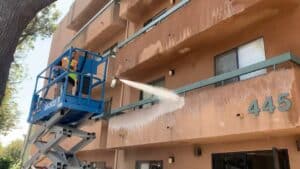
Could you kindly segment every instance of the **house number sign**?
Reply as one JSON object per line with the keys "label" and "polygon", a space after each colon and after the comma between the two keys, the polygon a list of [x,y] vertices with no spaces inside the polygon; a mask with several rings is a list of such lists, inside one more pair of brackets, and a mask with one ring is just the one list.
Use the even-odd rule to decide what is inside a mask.
{"label": "house number sign", "polygon": [[292,101],[288,98],[289,94],[287,93],[282,93],[281,95],[280,93],[276,100],[276,105],[274,104],[273,97],[271,96],[267,96],[261,108],[260,107],[257,99],[253,100],[250,104],[248,108],[248,112],[251,114],[253,114],[256,116],[258,116],[261,111],[266,112],[272,113],[277,109],[281,112],[286,112],[290,109],[292,105]]}

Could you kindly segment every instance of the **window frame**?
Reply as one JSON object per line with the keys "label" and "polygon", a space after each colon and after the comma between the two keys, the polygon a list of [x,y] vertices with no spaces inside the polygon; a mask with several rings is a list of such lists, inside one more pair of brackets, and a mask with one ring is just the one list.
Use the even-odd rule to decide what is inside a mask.
{"label": "window frame", "polygon": [[[226,155],[229,156],[235,155],[239,154],[245,156],[245,157],[247,161],[247,154],[254,153],[270,153],[272,155],[273,159],[273,163],[275,163],[275,158],[276,158],[274,154],[274,150],[280,151],[281,153],[286,155],[287,164],[286,162],[285,166],[286,165],[284,169],[291,169],[290,164],[289,152],[287,148],[278,149],[274,148],[272,149],[262,150],[246,151],[232,152],[216,153],[212,153],[211,156],[211,163],[212,169],[214,169],[216,168],[215,163],[215,158],[213,157],[219,156],[223,156],[224,160]],[[280,163],[279,160],[278,162]]]}
{"label": "window frame", "polygon": [[108,97],[110,98],[106,98],[104,101],[104,116],[107,117],[105,116],[110,116],[111,114],[113,99],[113,97]]}
{"label": "window frame", "polygon": [[[240,44],[228,50],[224,51],[221,53],[214,56],[214,76],[217,76],[216,68],[217,64],[216,66],[217,57],[218,57],[226,53],[234,50],[236,54],[237,68],[236,70],[240,69],[239,62],[239,51],[238,53],[239,48],[257,40],[262,39],[264,44],[264,50],[265,56],[267,59],[266,52],[264,36],[260,36],[255,38],[254,38],[250,40]],[[216,82],[215,87],[225,86],[224,85],[224,81],[220,82],[222,84],[218,86]],[[240,76],[234,78],[238,78],[237,82],[240,81]],[[233,81],[232,83],[234,83]]]}
{"label": "window frame", "polygon": [[150,23],[158,18],[167,12],[168,9],[166,8],[164,8],[158,12],[153,16],[149,19],[147,20],[143,23],[143,27],[145,27],[150,24]]}
{"label": "window frame", "polygon": [[135,169],[141,169],[140,166],[142,163],[149,163],[149,167],[151,167],[151,164],[156,163],[160,163],[161,167],[161,169],[165,168],[163,166],[163,160],[137,160],[135,165]]}
{"label": "window frame", "polygon": [[91,167],[95,167],[92,165],[96,165],[96,168],[100,167],[97,165],[101,165],[104,166],[104,169],[108,167],[106,167],[106,162],[104,161],[92,161],[90,164],[93,166]]}
{"label": "window frame", "polygon": [[[165,86],[166,79],[164,75],[163,77],[161,77],[157,79],[151,81],[147,83],[148,85],[155,86],[154,84],[162,81],[164,82],[164,86],[162,87],[166,87]],[[144,92],[145,91],[140,90],[139,95],[139,101],[144,100],[143,96]],[[144,107],[144,105],[149,105],[147,104],[146,104],[139,106],[139,109],[143,109]],[[154,105],[156,103],[154,103],[148,104],[150,105],[150,107]],[[154,96],[152,94],[152,96],[150,98]]]}
{"label": "window frame", "polygon": [[106,54],[104,53],[111,51],[116,47],[117,47],[118,43],[117,42],[115,43],[109,47],[104,50],[103,50],[102,54]]}
{"label": "window frame", "polygon": [[[217,58],[225,54],[231,52],[229,51],[234,51],[236,55],[236,60],[237,66],[236,64],[237,69],[236,69],[237,71],[240,67],[239,66],[239,62],[238,47],[234,47],[236,48],[233,48],[229,50],[223,52],[219,54],[214,56],[214,76],[217,76],[222,74],[217,74],[217,63],[216,65],[217,61]],[[220,82],[215,84],[215,87],[218,87],[226,85],[225,83],[224,85],[225,80],[224,80]],[[230,78],[232,79],[237,78],[237,81],[240,81],[240,77],[238,76],[239,77]],[[243,45],[238,45],[241,46]],[[247,44],[246,42],[245,44]],[[229,78],[228,80],[230,80]]]}

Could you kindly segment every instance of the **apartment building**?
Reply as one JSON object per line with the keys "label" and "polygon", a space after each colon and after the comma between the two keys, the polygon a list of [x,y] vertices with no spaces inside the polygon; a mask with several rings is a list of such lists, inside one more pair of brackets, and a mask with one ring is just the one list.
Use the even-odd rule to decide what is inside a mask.
{"label": "apartment building", "polygon": [[[92,163],[98,169],[300,169],[300,163],[300,92],[300,21],[300,0],[121,0],[117,1],[99,0],[76,0],[54,35],[49,59],[49,63],[70,46],[91,50],[102,54],[113,49],[122,43],[122,47],[116,52],[116,57],[109,60],[107,79],[109,83],[115,76],[173,90],[186,100],[184,106],[151,119],[151,114],[158,113],[165,105],[160,102],[154,102],[148,94],[120,83],[114,88],[106,87],[106,116],[85,124],[83,129],[96,133],[96,139],[78,154],[81,160]],[[67,147],[77,140],[69,139],[64,142],[62,146]],[[46,165],[48,161],[40,161],[40,166]],[[94,92],[96,97],[100,92]],[[166,105],[171,107],[176,105]]]}

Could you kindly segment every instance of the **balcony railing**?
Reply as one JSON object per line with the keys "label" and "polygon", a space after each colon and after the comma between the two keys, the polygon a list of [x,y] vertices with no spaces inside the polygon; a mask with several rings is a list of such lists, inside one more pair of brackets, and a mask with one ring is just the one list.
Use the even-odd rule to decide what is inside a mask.
{"label": "balcony railing", "polygon": [[[117,64],[123,64],[116,70],[122,77],[130,78],[135,75],[132,72],[144,70],[146,71],[148,64],[151,64],[157,60],[172,60],[184,55],[188,52],[193,53],[200,50],[205,50],[206,47],[222,41],[242,31],[246,31],[250,26],[255,26],[265,20],[269,20],[276,17],[285,15],[287,10],[291,11],[297,8],[299,4],[295,4],[293,0],[288,0],[283,2],[279,0],[270,1],[264,0],[236,3],[228,3],[224,1],[212,0],[208,3],[204,0],[197,1],[190,1],[190,3],[183,8],[179,10],[170,17],[166,19],[158,18],[156,24],[150,24],[138,31],[146,30],[143,34],[139,34],[137,39],[134,34],[132,37],[136,38],[135,41],[126,44],[118,53]],[[179,1],[178,3],[168,10],[165,14],[172,10],[178,5],[187,4],[183,1]],[[157,67],[162,66],[162,62],[154,63]],[[262,10],[266,12],[262,15],[258,12]]]}
{"label": "balcony railing", "polygon": [[[182,94],[198,89],[211,85],[216,84],[229,79],[250,73],[260,70],[275,66],[286,62],[292,62],[297,64],[298,66],[300,63],[300,58],[294,56],[290,53],[286,53],[279,56],[274,57],[270,59],[254,64],[243,68],[226,73],[212,77],[208,79],[197,82],[177,89],[174,91],[178,94]],[[130,110],[132,110],[146,104],[152,103],[159,102],[158,98],[154,97],[150,97],[152,98],[145,99],[132,104],[126,105],[122,107],[112,110],[110,113],[111,116],[115,116],[121,114],[125,111]],[[100,118],[104,115],[96,117],[94,118]]]}
{"label": "balcony railing", "polygon": [[68,28],[77,31],[90,19],[110,0],[76,0],[73,4],[68,15]]}
{"label": "balcony railing", "polygon": [[[194,143],[205,144],[218,143],[226,141],[239,141],[247,139],[260,139],[274,137],[279,137],[283,134],[295,135],[299,133],[299,107],[297,103],[299,99],[299,59],[288,54],[281,57],[268,60],[243,69],[207,79],[178,89],[177,92],[183,92],[184,102],[183,106],[177,107],[178,103],[171,103],[161,102],[150,107],[135,110],[127,112],[122,115],[110,118],[108,130],[107,148],[119,148],[144,146],[169,145],[180,143]],[[261,69],[269,67],[266,74],[220,87],[215,87],[215,82],[246,73]],[[212,86],[201,88],[210,84]]]}
{"label": "balcony railing", "polygon": [[145,13],[147,13],[153,9],[150,7],[157,6],[158,6],[165,3],[171,3],[168,1],[150,0],[122,0],[121,2],[120,15],[121,17],[137,23],[138,23]]}
{"label": "balcony railing", "polygon": [[99,44],[103,43],[111,37],[125,28],[126,24],[124,20],[122,20],[119,16],[119,5],[118,1],[114,0],[111,0],[90,20],[80,29],[65,47],[65,48],[69,48],[70,46],[74,46],[82,48],[95,49],[99,47]]}

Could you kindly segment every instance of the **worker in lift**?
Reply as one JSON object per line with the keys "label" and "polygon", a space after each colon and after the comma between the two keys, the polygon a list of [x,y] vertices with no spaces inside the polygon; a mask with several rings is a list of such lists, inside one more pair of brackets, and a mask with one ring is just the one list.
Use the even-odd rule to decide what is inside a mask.
{"label": "worker in lift", "polygon": [[[69,62],[68,56],[63,57],[61,61],[55,66],[53,70],[53,74],[54,78],[56,78],[65,71],[67,70],[69,63],[70,62],[70,72],[68,75],[68,81],[67,88],[66,90],[68,95],[72,95],[73,92],[72,92],[77,80],[76,68],[77,68],[78,61],[79,55],[80,57],[79,52],[75,51],[72,53],[71,62],[70,61]],[[57,97],[61,95],[63,91],[64,87],[65,78],[62,78],[64,79],[58,81],[57,84],[55,92],[54,97]]]}

